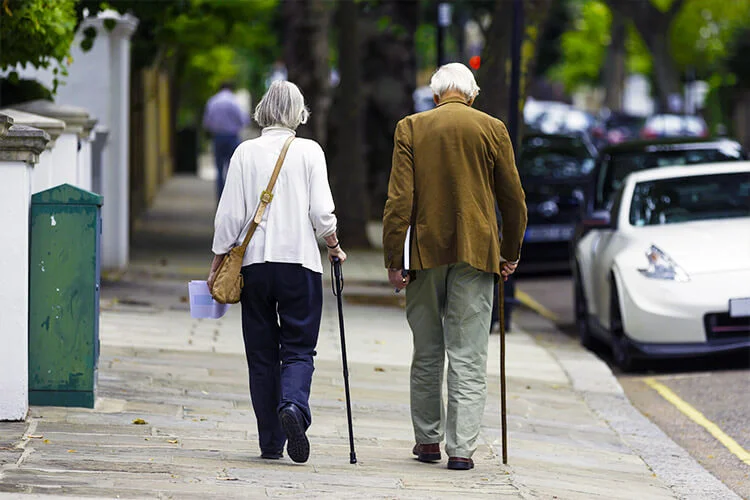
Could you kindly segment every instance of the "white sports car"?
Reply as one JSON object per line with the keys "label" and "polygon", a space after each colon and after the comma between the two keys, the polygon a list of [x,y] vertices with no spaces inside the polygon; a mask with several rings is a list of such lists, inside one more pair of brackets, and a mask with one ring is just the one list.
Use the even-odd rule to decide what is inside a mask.
{"label": "white sports car", "polygon": [[640,358],[684,357],[743,349],[750,351],[750,162],[734,162],[685,167],[665,167],[637,172],[628,176],[613,201],[609,220],[602,220],[579,241],[575,249],[574,276],[575,308],[581,342],[589,348],[596,337],[611,345],[615,362],[626,371]]}

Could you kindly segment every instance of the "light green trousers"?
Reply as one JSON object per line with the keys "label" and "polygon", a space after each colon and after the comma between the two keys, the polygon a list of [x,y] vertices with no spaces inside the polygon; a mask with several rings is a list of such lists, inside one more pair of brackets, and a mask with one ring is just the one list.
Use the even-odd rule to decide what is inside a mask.
{"label": "light green trousers", "polygon": [[[470,458],[475,451],[485,405],[487,391],[486,380],[487,353],[493,301],[494,275],[480,271],[464,263],[460,263],[417,272],[416,279],[406,288],[406,307],[407,319],[413,334],[414,350],[411,368],[411,413],[416,442],[422,444],[440,443],[445,439],[447,456]],[[447,418],[442,397],[442,384],[446,354],[448,359],[447,382]]]}

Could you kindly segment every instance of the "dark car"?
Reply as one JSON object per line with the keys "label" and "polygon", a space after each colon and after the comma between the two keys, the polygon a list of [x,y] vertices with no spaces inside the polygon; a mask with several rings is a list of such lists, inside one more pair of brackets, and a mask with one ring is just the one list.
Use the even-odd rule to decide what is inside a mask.
{"label": "dark car", "polygon": [[606,147],[600,151],[596,164],[591,173],[591,182],[588,186],[582,219],[586,219],[595,214],[608,211],[613,194],[618,190],[627,175],[637,171],[665,166],[701,164],[728,161],[737,161],[747,159],[747,154],[737,141],[723,138],[713,139],[681,138],[674,138],[655,141],[638,141]]}
{"label": "dark car", "polygon": [[596,146],[601,149],[607,145],[618,144],[637,139],[646,119],[642,117],[620,112],[611,112],[605,117],[600,119],[592,129],[591,134]]}
{"label": "dark car", "polygon": [[584,135],[540,135],[526,135],[523,141],[517,164],[526,196],[528,211],[528,224],[524,239],[523,252],[524,270],[528,271],[567,268],[568,262],[569,241],[573,235],[577,218],[580,214],[591,172],[595,164],[596,150]]}

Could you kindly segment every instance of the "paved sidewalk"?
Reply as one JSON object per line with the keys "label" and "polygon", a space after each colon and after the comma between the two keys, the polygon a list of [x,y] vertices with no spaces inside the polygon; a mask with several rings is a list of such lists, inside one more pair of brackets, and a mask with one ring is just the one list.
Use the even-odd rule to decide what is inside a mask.
{"label": "paved sidewalk", "polygon": [[447,471],[445,463],[421,464],[411,457],[413,438],[409,416],[408,369],[411,352],[410,333],[401,308],[391,305],[393,294],[387,287],[373,284],[382,276],[378,254],[353,252],[344,269],[347,278],[345,315],[358,464],[350,466],[336,304],[327,291],[312,394],[313,424],[309,432],[312,448],[310,462],[300,465],[288,460],[260,460],[254,416],[249,401],[238,306],[233,306],[225,317],[216,321],[190,319],[185,299],[187,279],[201,279],[210,260],[212,184],[178,177],[169,183],[154,207],[136,227],[132,267],[122,275],[110,275],[103,288],[98,398],[95,409],[33,407],[26,423],[0,423],[0,497],[59,495],[110,498],[259,498],[263,497],[443,499],[468,498],[652,499],[671,498],[733,498],[717,481],[701,494],[691,495],[673,481],[658,476],[589,402],[602,399],[631,408],[606,366],[588,353],[572,346],[564,358],[517,329],[508,338],[509,466],[500,461],[498,335],[491,336],[489,372],[490,389],[474,471]]}

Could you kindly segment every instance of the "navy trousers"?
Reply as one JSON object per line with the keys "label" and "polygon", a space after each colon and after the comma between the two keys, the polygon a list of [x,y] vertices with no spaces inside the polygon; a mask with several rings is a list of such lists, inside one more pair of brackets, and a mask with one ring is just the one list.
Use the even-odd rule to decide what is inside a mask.
{"label": "navy trousers", "polygon": [[261,451],[271,453],[283,451],[286,438],[278,414],[279,409],[289,403],[296,405],[304,416],[308,428],[311,422],[309,399],[313,370],[313,359],[318,338],[322,312],[322,276],[297,264],[277,263],[263,263],[242,267],[244,283],[241,297],[243,334],[249,371],[250,396],[257,421]]}
{"label": "navy trousers", "polygon": [[240,143],[239,137],[235,134],[218,134],[214,136],[213,142],[215,162],[217,170],[217,200],[221,198],[222,191],[225,183],[227,170],[232,156],[236,148]]}

